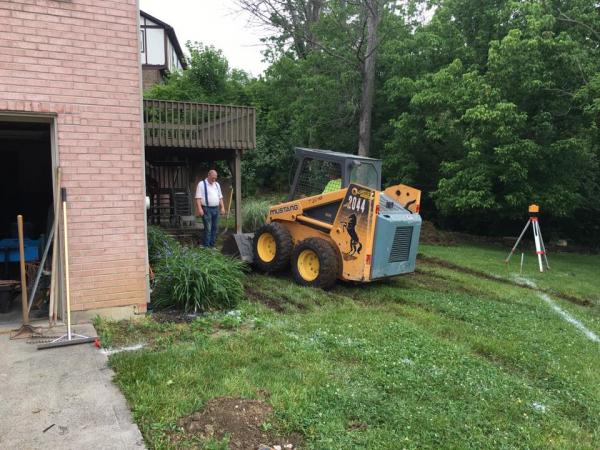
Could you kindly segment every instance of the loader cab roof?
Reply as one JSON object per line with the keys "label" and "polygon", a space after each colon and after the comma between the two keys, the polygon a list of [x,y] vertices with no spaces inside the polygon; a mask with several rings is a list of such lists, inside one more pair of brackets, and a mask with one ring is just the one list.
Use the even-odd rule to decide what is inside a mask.
{"label": "loader cab roof", "polygon": [[295,155],[297,158],[306,157],[310,157],[316,159],[328,160],[333,161],[352,160],[370,162],[377,162],[381,163],[381,160],[373,158],[351,154],[323,149],[316,149],[300,147],[295,147]]}

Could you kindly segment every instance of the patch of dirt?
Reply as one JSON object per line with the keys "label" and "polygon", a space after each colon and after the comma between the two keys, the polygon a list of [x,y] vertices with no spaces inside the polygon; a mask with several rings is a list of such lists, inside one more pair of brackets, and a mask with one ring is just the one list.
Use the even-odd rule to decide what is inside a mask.
{"label": "patch of dirt", "polygon": [[466,267],[455,264],[445,260],[430,256],[426,256],[422,254],[418,254],[418,259],[440,267],[442,267],[459,272],[475,276],[486,279],[503,283],[508,284],[516,284],[512,282],[512,281],[491,275],[485,272],[480,271]]}
{"label": "patch of dirt", "polygon": [[246,286],[246,293],[249,300],[253,300],[263,304],[269,308],[275,311],[280,313],[284,313],[285,309],[281,300],[278,300],[253,287],[249,282]]}
{"label": "patch of dirt", "polygon": [[174,310],[167,310],[161,311],[153,312],[151,316],[153,320],[159,323],[190,323],[194,321],[199,315],[195,314],[187,314],[182,311]]}
{"label": "patch of dirt", "polygon": [[424,220],[421,225],[420,238],[420,242],[427,244],[434,244],[451,245],[456,244],[456,239],[452,233],[442,231],[437,229],[432,222]]}
{"label": "patch of dirt", "polygon": [[299,442],[298,437],[294,436],[286,439],[275,437],[263,430],[263,426],[269,419],[273,412],[273,408],[267,403],[263,401],[229,397],[218,397],[209,401],[203,409],[179,420],[178,425],[185,433],[199,438],[203,440],[210,439],[216,439],[220,440],[229,436],[229,449],[234,450],[255,450],[261,448],[268,448],[277,445],[281,448],[292,449],[296,448]]}
{"label": "patch of dirt", "polygon": [[[310,306],[291,295],[274,291],[270,292],[264,291],[253,286],[251,281],[246,283],[245,290],[249,300],[261,303],[271,309],[279,313],[304,312],[309,310]],[[288,278],[289,283],[294,282]],[[273,277],[278,275],[269,275]]]}

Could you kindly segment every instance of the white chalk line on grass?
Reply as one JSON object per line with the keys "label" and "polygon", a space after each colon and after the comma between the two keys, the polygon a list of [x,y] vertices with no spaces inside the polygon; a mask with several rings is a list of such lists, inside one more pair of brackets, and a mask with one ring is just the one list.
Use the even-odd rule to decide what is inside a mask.
{"label": "white chalk line on grass", "polygon": [[582,332],[590,340],[594,342],[600,343],[600,338],[595,333],[588,329],[585,325],[558,306],[548,295],[544,293],[538,292],[538,296],[544,301],[566,321],[573,325]]}
{"label": "white chalk line on grass", "polygon": [[100,352],[106,355],[110,355],[126,351],[133,351],[138,350],[144,347],[146,344],[141,343],[135,345],[124,347],[117,348],[105,349],[100,350]]}
{"label": "white chalk line on grass", "polygon": [[[564,310],[548,295],[538,290],[537,295],[567,322],[573,325],[583,333],[587,338],[593,342],[600,343],[600,337],[590,330],[581,322]],[[516,281],[529,287],[536,289],[538,288],[535,282],[523,277],[515,277]]]}

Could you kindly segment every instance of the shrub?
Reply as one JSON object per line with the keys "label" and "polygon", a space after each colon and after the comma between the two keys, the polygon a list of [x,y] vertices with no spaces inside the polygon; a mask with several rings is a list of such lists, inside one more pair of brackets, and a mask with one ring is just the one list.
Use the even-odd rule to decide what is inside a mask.
{"label": "shrub", "polygon": [[154,267],[162,261],[166,256],[171,255],[174,251],[180,247],[180,245],[176,239],[157,226],[150,225],[147,230],[148,248],[149,259],[150,265]]}
{"label": "shrub", "polygon": [[242,261],[228,257],[211,250],[200,248],[191,249],[179,246],[159,263],[156,269],[155,288],[152,295],[154,305],[158,308],[174,307],[186,312],[203,311],[214,309],[229,309],[233,307],[242,299],[244,292],[243,282],[244,278],[245,265]]}

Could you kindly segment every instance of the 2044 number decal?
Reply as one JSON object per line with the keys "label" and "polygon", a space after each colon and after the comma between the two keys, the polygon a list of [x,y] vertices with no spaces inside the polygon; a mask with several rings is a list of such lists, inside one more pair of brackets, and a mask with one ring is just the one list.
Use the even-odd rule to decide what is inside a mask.
{"label": "2044 number decal", "polygon": [[359,197],[352,195],[350,195],[346,204],[345,203],[345,208],[359,213],[363,214],[368,205],[367,203],[367,199]]}

